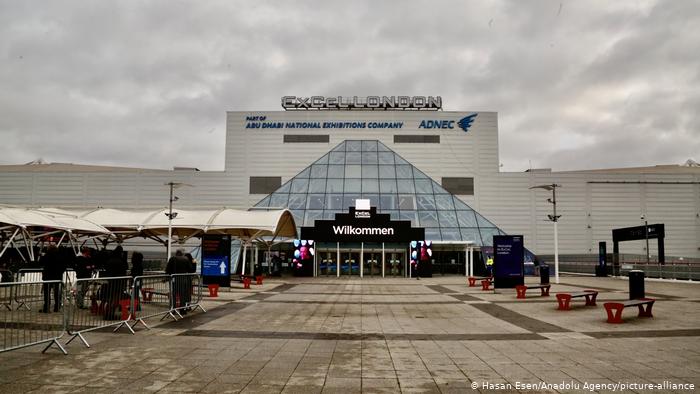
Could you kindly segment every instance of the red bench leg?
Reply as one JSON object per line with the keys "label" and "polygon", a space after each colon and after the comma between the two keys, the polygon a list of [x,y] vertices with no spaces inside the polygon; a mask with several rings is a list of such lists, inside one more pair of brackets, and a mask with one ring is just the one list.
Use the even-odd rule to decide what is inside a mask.
{"label": "red bench leg", "polygon": [[217,284],[208,284],[209,296],[212,297],[218,297],[218,293],[219,285]]}
{"label": "red bench leg", "polygon": [[489,280],[483,280],[481,281],[482,285],[482,291],[488,291],[491,284],[491,281]]}
{"label": "red bench leg", "polygon": [[608,317],[607,322],[616,324],[623,323],[621,316],[624,308],[624,304],[611,302],[612,303],[605,303],[604,306],[606,310]]}
{"label": "red bench leg", "polygon": [[556,294],[556,296],[558,303],[558,310],[569,310],[571,309],[570,304],[571,298],[572,298],[570,294]]}
{"label": "red bench leg", "polygon": [[474,277],[468,277],[469,288],[470,287],[475,287],[476,285],[476,278]]}
{"label": "red bench leg", "polygon": [[526,294],[527,286],[521,285],[516,285],[516,294],[517,292],[516,298],[521,299],[522,299],[526,298]]}
{"label": "red bench leg", "polygon": [[244,286],[244,289],[250,289],[250,285],[251,281],[250,278],[245,277],[243,282]]}
{"label": "red bench leg", "polygon": [[263,283],[263,276],[261,275],[257,276],[256,277],[256,285],[262,285]]}
{"label": "red bench leg", "polygon": [[541,289],[541,296],[549,296],[550,287],[544,287],[542,288]]}
{"label": "red bench leg", "polygon": [[645,309],[645,305],[638,305],[639,312],[638,317],[653,317],[652,313],[652,309],[653,303],[646,304],[646,308]]}
{"label": "red bench leg", "polygon": [[[595,292],[591,291],[591,294],[585,296],[586,301],[585,305],[588,306],[596,306],[596,304],[597,292]],[[589,291],[587,289],[583,291]]]}

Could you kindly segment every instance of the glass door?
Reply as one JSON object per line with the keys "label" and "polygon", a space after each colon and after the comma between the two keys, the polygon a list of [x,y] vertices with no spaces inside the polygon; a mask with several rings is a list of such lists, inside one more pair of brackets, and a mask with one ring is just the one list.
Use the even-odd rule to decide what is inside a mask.
{"label": "glass door", "polygon": [[364,267],[363,276],[381,276],[381,252],[377,253],[378,252],[369,252],[364,254],[364,260],[363,258]]}
{"label": "glass door", "polygon": [[390,277],[400,277],[404,276],[404,263],[405,253],[399,252],[387,252],[386,255],[385,276]]}

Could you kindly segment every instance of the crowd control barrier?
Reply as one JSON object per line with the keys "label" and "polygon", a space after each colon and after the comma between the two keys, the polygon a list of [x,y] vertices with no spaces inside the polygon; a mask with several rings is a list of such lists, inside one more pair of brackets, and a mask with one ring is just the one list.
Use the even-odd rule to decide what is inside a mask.
{"label": "crowd control barrier", "polygon": [[182,318],[182,311],[186,312],[190,310],[200,308],[203,312],[207,312],[201,305],[200,303],[202,299],[202,289],[201,276],[197,274],[173,274],[171,277],[171,291],[172,295],[171,300],[171,310],[181,318]]}
{"label": "crowd control barrier", "polygon": [[91,347],[82,334],[87,332],[107,327],[114,327],[115,332],[125,326],[133,335],[134,332],[128,323],[132,316],[131,302],[133,290],[133,281],[131,277],[122,277],[98,278],[78,278],[67,297],[66,332],[72,337],[66,342],[66,346],[78,337],[86,347]]}
{"label": "crowd control barrier", "polygon": [[150,327],[146,324],[145,319],[161,316],[161,320],[170,316],[173,320],[177,319],[171,307],[172,303],[170,299],[171,295],[171,275],[156,275],[138,276],[134,278],[134,282],[135,286],[132,295],[131,305],[135,305],[134,312],[134,318],[136,321],[131,325],[131,329],[140,323],[150,330]]}
{"label": "crowd control barrier", "polygon": [[[46,352],[54,343],[64,354],[68,354],[58,340],[62,337],[65,331],[65,311],[52,312],[51,305],[44,305],[44,296],[48,296],[54,307],[60,307],[60,303],[64,300],[62,280],[48,281],[0,283],[0,298],[4,304],[9,303],[6,307],[0,308],[0,352],[12,350],[44,343],[48,343],[41,353]],[[18,303],[18,307],[14,307],[13,303]],[[58,300],[52,298],[57,295]]]}

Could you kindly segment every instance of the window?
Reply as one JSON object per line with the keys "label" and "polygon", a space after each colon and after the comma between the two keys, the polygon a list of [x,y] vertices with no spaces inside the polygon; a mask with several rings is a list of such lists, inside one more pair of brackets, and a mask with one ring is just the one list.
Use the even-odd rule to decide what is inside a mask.
{"label": "window", "polygon": [[249,177],[249,186],[250,194],[269,194],[277,190],[281,185],[281,177]]}
{"label": "window", "polygon": [[293,135],[285,134],[283,137],[283,142],[286,143],[329,143],[329,135]]}
{"label": "window", "polygon": [[394,143],[440,143],[440,135],[394,135]]}
{"label": "window", "polygon": [[442,187],[448,191],[453,194],[460,195],[474,195],[474,177],[442,177]]}

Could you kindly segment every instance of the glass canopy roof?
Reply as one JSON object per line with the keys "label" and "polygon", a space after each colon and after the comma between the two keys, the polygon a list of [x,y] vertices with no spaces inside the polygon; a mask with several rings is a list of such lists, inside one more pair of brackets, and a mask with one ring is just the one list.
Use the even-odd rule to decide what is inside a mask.
{"label": "glass canopy roof", "polygon": [[378,212],[391,214],[392,220],[410,220],[413,227],[424,227],[426,240],[439,241],[470,241],[479,246],[492,246],[492,235],[506,234],[496,226],[410,163],[377,140],[345,140],[256,204],[257,208],[287,208],[291,210],[298,226],[313,226],[316,219],[334,219],[336,213],[346,213],[349,207],[355,204],[354,199],[369,199]]}

